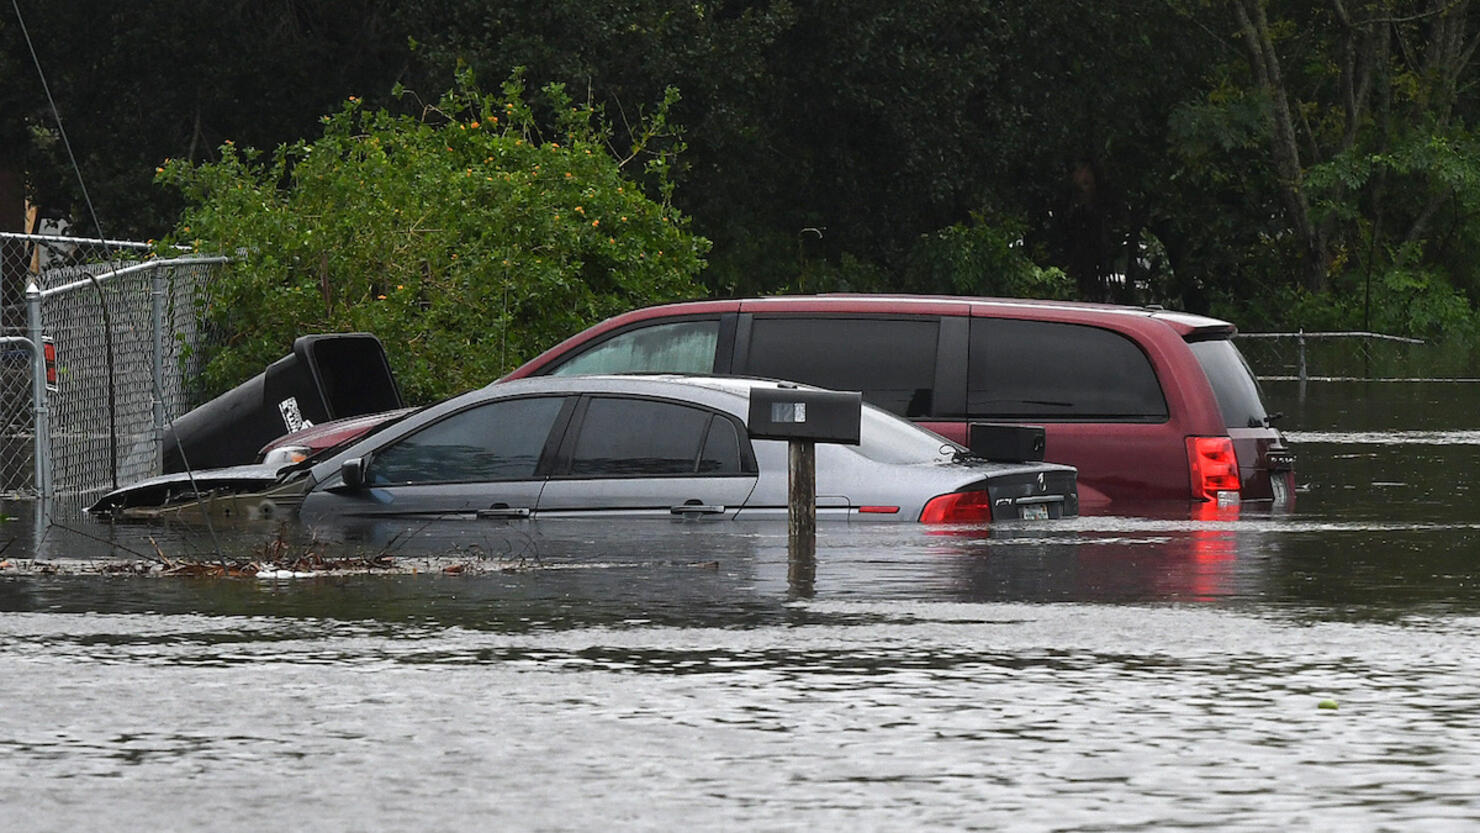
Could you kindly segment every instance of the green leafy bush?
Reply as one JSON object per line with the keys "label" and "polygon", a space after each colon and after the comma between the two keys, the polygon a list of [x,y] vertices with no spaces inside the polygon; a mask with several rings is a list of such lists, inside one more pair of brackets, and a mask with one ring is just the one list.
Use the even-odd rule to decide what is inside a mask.
{"label": "green leafy bush", "polygon": [[1236,303],[1224,300],[1214,304],[1211,314],[1237,322],[1242,331],[1320,332],[1325,331],[1369,331],[1445,344],[1458,351],[1475,351],[1480,345],[1480,321],[1468,300],[1440,275],[1414,267],[1393,266],[1370,277],[1348,273],[1336,277],[1332,291],[1316,293],[1297,286],[1282,286],[1261,296]]}
{"label": "green leafy bush", "polygon": [[1029,255],[1023,243],[1026,232],[1023,224],[1009,220],[994,222],[981,213],[974,213],[970,223],[959,223],[919,238],[910,253],[903,282],[915,291],[967,295],[1061,299],[1072,298],[1076,289],[1072,280],[1057,267],[1040,267]]}
{"label": "green leafy bush", "polygon": [[[674,91],[642,121],[632,147],[614,153],[599,111],[573,104],[559,85],[547,86],[539,104],[548,108],[556,135],[542,136],[518,72],[497,96],[480,92],[470,74],[462,73],[454,88],[416,116],[368,110],[352,96],[337,113],[324,117],[322,137],[281,147],[270,155],[225,145],[217,162],[195,165],[176,160],[158,169],[157,180],[180,189],[190,203],[172,239],[234,258],[212,289],[206,323],[221,341],[207,348],[201,387],[206,396],[228,389],[288,352],[298,334],[363,330],[380,336],[407,399],[427,401],[490,382],[526,359],[599,319],[633,307],[702,294],[695,281],[710,243],[688,231],[688,221],[672,207],[667,169],[682,146],[666,119]],[[640,165],[652,198],[629,170]]]}

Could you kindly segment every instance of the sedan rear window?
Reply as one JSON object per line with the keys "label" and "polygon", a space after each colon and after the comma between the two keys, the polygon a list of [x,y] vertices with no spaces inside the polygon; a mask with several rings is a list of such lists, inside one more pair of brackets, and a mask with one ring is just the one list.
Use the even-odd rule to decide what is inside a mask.
{"label": "sedan rear window", "polygon": [[1213,389],[1226,427],[1262,427],[1268,425],[1267,416],[1256,381],[1244,358],[1232,341],[1225,339],[1192,342],[1189,346],[1205,372]]}
{"label": "sedan rear window", "polygon": [[903,419],[873,407],[866,407],[862,411],[860,429],[860,444],[852,448],[858,453],[876,462],[904,464],[948,461],[963,449],[958,445]]}

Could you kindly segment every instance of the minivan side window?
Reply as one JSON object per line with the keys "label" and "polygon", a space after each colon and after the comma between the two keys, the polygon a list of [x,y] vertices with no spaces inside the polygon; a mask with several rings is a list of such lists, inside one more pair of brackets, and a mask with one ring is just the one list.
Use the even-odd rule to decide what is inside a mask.
{"label": "minivan side window", "polygon": [[719,330],[719,320],[691,320],[659,324],[619,334],[577,355],[550,371],[550,375],[563,376],[589,374],[645,372],[713,373]]}
{"label": "minivan side window", "polygon": [[866,401],[906,418],[932,415],[939,321],[935,317],[862,319],[800,316],[796,317],[756,318],[752,324],[745,373],[788,380],[835,389],[860,391]]}
{"label": "minivan side window", "polygon": [[1168,419],[1167,403],[1147,355],[1129,338],[1109,330],[1085,325],[1025,320],[973,318],[969,338],[967,404],[969,418],[1159,421]]}
{"label": "minivan side window", "polygon": [[534,475],[549,434],[566,398],[557,396],[547,396],[493,401],[466,409],[430,425],[375,453],[369,471],[371,484],[453,483],[527,479]]}
{"label": "minivan side window", "polygon": [[[731,420],[712,412],[672,402],[612,397],[594,397],[589,400],[570,461],[569,474],[574,476],[709,475],[741,474],[742,468],[738,435]],[[645,426],[643,431],[631,430],[636,425]]]}

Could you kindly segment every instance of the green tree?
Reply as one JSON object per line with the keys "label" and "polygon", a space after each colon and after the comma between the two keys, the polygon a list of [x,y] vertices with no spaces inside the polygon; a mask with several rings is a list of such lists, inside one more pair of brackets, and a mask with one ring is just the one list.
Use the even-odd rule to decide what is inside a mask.
{"label": "green tree", "polygon": [[[8,5],[0,17],[0,103],[6,113],[0,132],[0,180],[9,174],[24,182],[30,201],[71,220],[73,233],[96,233],[93,214],[83,203],[78,174],[58,135],[56,116],[60,116],[102,232],[109,237],[141,240],[156,237],[173,225],[181,207],[178,195],[151,185],[152,172],[164,158],[207,160],[227,138],[243,146],[271,147],[307,134],[319,116],[350,95],[381,97],[414,70],[405,34],[390,24],[398,4],[383,0],[228,0],[214,4],[183,0],[154,0],[148,3],[116,3],[93,0],[49,0],[45,3],[22,3],[19,20]],[[54,114],[20,27],[22,18],[58,112]],[[0,227],[5,226],[9,208],[0,206]]]}
{"label": "green tree", "polygon": [[[650,96],[668,82],[685,92],[678,116],[691,130],[678,202],[716,245],[703,281],[715,292],[729,294],[829,284],[818,275],[801,280],[798,263],[832,275],[831,285],[899,285],[922,239],[971,221],[972,214],[1022,218],[1030,255],[1041,266],[1060,266],[1088,297],[1107,297],[1131,282],[1148,283],[1137,271],[1173,209],[1162,197],[1169,174],[1166,150],[1170,115],[1181,101],[1197,96],[1207,56],[1203,32],[1155,0],[1116,3],[922,2],[905,6],[884,0],[757,0],[548,2],[436,0],[422,53],[436,64],[465,59],[487,74],[511,60],[530,64],[532,76],[564,81],[612,107]],[[960,275],[940,286],[987,281],[991,277]]]}
{"label": "green tree", "polygon": [[1480,214],[1475,185],[1480,182],[1480,100],[1474,87],[1474,55],[1480,40],[1480,8],[1465,0],[1323,0],[1319,2],[1225,1],[1190,6],[1188,12],[1221,21],[1229,43],[1239,48],[1208,67],[1209,92],[1201,102],[1188,102],[1176,119],[1182,129],[1173,155],[1185,163],[1183,181],[1205,217],[1209,208],[1224,204],[1214,240],[1229,268],[1219,288],[1225,315],[1289,328],[1314,325],[1372,328],[1428,337],[1472,334],[1480,283]]}
{"label": "green tree", "polygon": [[[213,292],[209,319],[224,341],[204,365],[207,394],[232,386],[278,356],[303,332],[373,331],[385,342],[398,379],[410,400],[424,401],[490,382],[524,360],[592,322],[632,307],[694,295],[708,242],[687,231],[688,220],[672,207],[666,174],[675,154],[638,141],[617,157],[609,153],[608,133],[589,107],[572,102],[559,85],[547,87],[541,103],[557,116],[555,133],[541,132],[517,74],[497,96],[480,93],[467,72],[455,88],[415,117],[367,108],[354,97],[325,119],[322,137],[282,146],[270,157],[226,143],[217,162],[170,161],[159,170],[159,179],[180,189],[189,203],[173,239],[236,255]],[[672,94],[634,131],[638,137],[671,134],[666,118]],[[648,197],[632,176],[639,167],[657,186],[656,199]]]}
{"label": "green tree", "polygon": [[[1480,7],[1474,0],[1116,0],[1092,2],[823,0],[242,0],[209,7],[169,0],[136,8],[79,0],[57,0],[27,12],[89,185],[109,235],[149,237],[174,219],[179,194],[141,187],[160,157],[210,161],[225,139],[264,148],[308,133],[316,117],[352,94],[405,114],[404,103],[374,96],[400,77],[419,87],[465,63],[487,78],[527,65],[532,89],[556,81],[612,125],[612,148],[659,147],[670,138],[644,134],[643,103],[659,101],[671,85],[684,93],[669,109],[690,148],[665,172],[675,206],[714,244],[699,280],[714,295],[825,288],[994,291],[1021,267],[1069,277],[1079,298],[1153,302],[1228,315],[1246,326],[1297,326],[1316,319],[1376,327],[1393,308],[1425,311],[1402,319],[1411,332],[1460,330],[1480,294],[1480,211],[1473,182],[1480,174],[1480,103],[1474,82]],[[57,206],[77,197],[15,27],[0,18],[0,102],[12,117],[0,131],[0,166],[23,164],[30,192]],[[558,132],[559,110],[532,101],[531,123]],[[86,27],[106,34],[81,51],[67,35]],[[991,240],[1011,243],[1006,263],[981,258]],[[627,174],[650,190],[659,183],[628,166]],[[992,275],[951,270],[1008,269]]]}
{"label": "green tree", "polygon": [[[797,24],[797,5],[790,0],[680,2],[667,0],[424,0],[402,8],[406,29],[416,31],[418,57],[444,72],[464,62],[483,77],[502,77],[513,65],[526,66],[531,79],[563,83],[606,111],[620,139],[636,103],[658,99],[669,85],[684,93],[672,113],[685,127],[689,147],[673,174],[682,186],[674,200],[716,244],[703,280],[714,292],[751,292],[775,288],[794,278],[797,234],[812,215],[796,196],[796,187],[810,176],[788,142],[781,141],[783,99],[796,94],[782,80],[794,61],[785,52],[780,36]],[[825,84],[805,94],[825,95]]]}

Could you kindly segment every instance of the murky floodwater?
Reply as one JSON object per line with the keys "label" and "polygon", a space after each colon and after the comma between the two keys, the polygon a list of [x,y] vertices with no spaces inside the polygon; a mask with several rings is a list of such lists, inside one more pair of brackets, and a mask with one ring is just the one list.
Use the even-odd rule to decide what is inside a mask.
{"label": "murky floodwater", "polygon": [[[815,586],[788,582],[784,528],[765,526],[526,527],[495,532],[470,524],[425,532],[420,545],[476,556],[507,571],[275,581],[0,575],[0,812],[5,830],[771,829],[1274,830],[1469,830],[1480,814],[1480,520],[1472,473],[1480,469],[1480,394],[1473,385],[1325,385],[1267,390],[1297,447],[1301,488],[1295,512],[1189,521],[1107,518],[997,529],[987,536],[940,535],[918,528],[822,528]],[[122,557],[120,549],[208,552],[216,545],[193,531],[82,526],[35,541],[22,521],[0,527],[6,555]],[[262,547],[270,531],[222,532],[226,549]]]}

